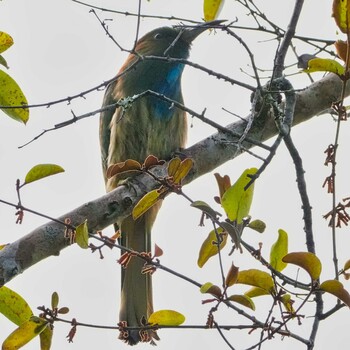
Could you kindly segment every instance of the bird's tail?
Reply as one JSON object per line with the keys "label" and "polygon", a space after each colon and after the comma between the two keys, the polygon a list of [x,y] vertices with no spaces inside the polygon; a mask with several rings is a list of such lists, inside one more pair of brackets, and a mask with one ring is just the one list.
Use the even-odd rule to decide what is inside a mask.
{"label": "bird's tail", "polygon": [[[126,322],[126,327],[137,327],[144,326],[147,322],[148,318],[153,311],[152,284],[151,273],[142,273],[146,261],[136,256],[132,256],[126,267],[123,268],[122,272],[121,291],[120,322]],[[121,244],[124,246],[140,253],[144,252],[148,254],[151,250],[151,228],[157,212],[157,208],[152,208],[140,218],[134,221],[131,216],[123,220],[121,227]],[[147,342],[159,338],[154,330],[135,330],[121,331],[120,338],[131,345],[137,344],[139,342]]]}

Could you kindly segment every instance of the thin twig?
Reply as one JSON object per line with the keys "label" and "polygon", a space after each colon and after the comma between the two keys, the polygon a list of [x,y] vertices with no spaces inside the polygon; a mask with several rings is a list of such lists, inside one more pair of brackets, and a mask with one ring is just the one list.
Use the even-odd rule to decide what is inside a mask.
{"label": "thin twig", "polygon": [[249,47],[241,37],[240,37],[226,26],[224,29],[228,34],[232,36],[244,47],[248,54],[250,58],[251,63],[254,73],[255,79],[257,84],[257,88],[260,89],[261,89],[261,85],[259,76],[253,53],[252,52]]}
{"label": "thin twig", "polygon": [[214,321],[215,328],[216,328],[222,338],[231,350],[235,350],[235,349],[228,340],[223,333],[221,329],[221,327],[218,323]]}
{"label": "thin twig", "polygon": [[296,27],[298,23],[303,5],[304,0],[296,0],[293,12],[287,30],[284,35],[279,49],[276,54],[274,66],[274,70],[273,79],[281,77],[284,69],[284,64],[286,55],[291,43],[292,39],[294,38]]}

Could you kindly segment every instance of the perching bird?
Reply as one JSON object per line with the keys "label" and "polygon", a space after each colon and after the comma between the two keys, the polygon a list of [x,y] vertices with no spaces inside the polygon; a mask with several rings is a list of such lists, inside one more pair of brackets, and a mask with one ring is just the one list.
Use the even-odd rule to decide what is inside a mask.
{"label": "perching bird", "polygon": [[[148,96],[137,100],[127,109],[118,108],[114,110],[107,110],[101,113],[100,124],[100,139],[103,169],[105,177],[107,191],[111,191],[121,183],[115,178],[106,179],[106,171],[110,165],[130,159],[136,160],[142,163],[148,155],[154,155],[160,159],[169,159],[173,153],[184,147],[187,133],[187,125],[185,112],[169,103],[154,96]],[[144,36],[137,42],[135,49],[137,54],[130,54],[118,74],[119,78],[108,86],[104,97],[103,106],[108,106],[126,97],[136,95],[148,90],[152,90],[182,104],[181,80],[184,64],[178,62],[162,60],[142,59],[142,56],[157,56],[184,59],[188,58],[192,41],[205,30],[222,22],[214,21],[188,29],[180,27],[164,27],[153,30]],[[125,321],[127,327],[138,327],[144,325],[153,310],[151,274],[140,274],[145,262],[137,257],[132,257],[126,268],[122,270],[120,321]],[[120,244],[139,252],[151,252],[151,229],[160,206],[156,204],[140,218],[135,221],[130,216],[117,223],[121,233]],[[142,341],[150,341],[158,335],[153,331],[130,330],[121,334],[122,339],[132,345]],[[119,75],[137,61],[138,61],[125,75]]]}

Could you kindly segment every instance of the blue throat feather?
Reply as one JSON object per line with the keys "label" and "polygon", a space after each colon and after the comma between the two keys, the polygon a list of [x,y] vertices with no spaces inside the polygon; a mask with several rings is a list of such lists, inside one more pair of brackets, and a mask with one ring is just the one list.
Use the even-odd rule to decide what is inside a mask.
{"label": "blue throat feather", "polygon": [[[184,65],[179,63],[172,65],[164,79],[160,81],[156,81],[156,84],[151,88],[156,92],[165,96],[173,100],[178,101],[180,96],[181,81],[181,77]],[[151,99],[153,106],[154,106],[155,118],[165,120],[169,120],[174,112],[173,112],[171,104],[167,102],[156,97],[152,96]]]}

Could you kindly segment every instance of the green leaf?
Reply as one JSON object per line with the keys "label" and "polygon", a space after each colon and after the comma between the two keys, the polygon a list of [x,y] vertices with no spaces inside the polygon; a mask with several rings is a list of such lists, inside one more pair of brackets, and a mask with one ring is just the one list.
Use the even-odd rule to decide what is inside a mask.
{"label": "green leaf", "polygon": [[[15,106],[28,105],[27,100],[21,89],[15,80],[6,73],[0,69],[0,105],[5,106]],[[29,118],[29,112],[28,108],[2,108],[2,111],[10,117],[25,124]]]}
{"label": "green leaf", "polygon": [[349,307],[350,307],[350,295],[346,289],[345,291],[343,284],[340,282],[336,280],[326,280],[328,281],[324,281],[320,286],[320,289],[331,294],[335,296],[342,301]]}
{"label": "green leaf", "polygon": [[78,245],[83,249],[85,249],[89,248],[89,242],[88,244],[89,235],[87,221],[86,219],[84,222],[80,224],[76,227],[76,231],[75,240]]}
{"label": "green leaf", "polygon": [[69,312],[69,308],[67,307],[63,307],[59,308],[57,312],[60,314],[67,314]]}
{"label": "green leaf", "polygon": [[9,67],[5,58],[1,55],[0,56],[0,65],[1,65],[8,69]]}
{"label": "green leaf", "polygon": [[308,252],[292,252],[283,257],[282,261],[286,263],[290,263],[298,266],[302,268],[307,271],[310,276],[312,280],[317,280],[320,276],[322,268],[322,265],[319,259],[315,254]]}
{"label": "green leaf", "polygon": [[221,227],[225,230],[231,238],[234,243],[236,248],[240,250],[241,254],[243,251],[240,243],[241,239],[240,239],[242,231],[242,225],[236,225],[236,223],[232,224],[228,222],[224,221],[219,223]]}
{"label": "green leaf", "polygon": [[54,164],[38,164],[29,170],[29,171],[26,175],[25,180],[25,184],[27,184],[41,179],[50,176],[63,172],[64,172],[64,170],[61,166]]}
{"label": "green leaf", "polygon": [[148,321],[151,325],[170,326],[177,326],[182,324],[185,320],[185,316],[178,312],[173,310],[160,310],[155,312],[150,315]]}
{"label": "green leaf", "polygon": [[278,238],[276,242],[272,245],[270,252],[270,265],[276,270],[280,272],[287,266],[287,263],[283,262],[282,259],[288,252],[288,234],[284,230],[280,229],[278,231]]}
{"label": "green leaf", "polygon": [[245,295],[232,295],[228,297],[229,300],[237,303],[251,309],[251,310],[255,310],[255,305],[253,301],[249,296]]}
{"label": "green leaf", "polygon": [[57,292],[53,292],[51,298],[51,308],[54,309],[58,307],[59,301],[59,297]]}
{"label": "green leaf", "polygon": [[239,272],[237,281],[236,283],[246,284],[257,287],[261,288],[271,293],[274,291],[274,282],[271,276],[271,275],[266,272],[260,270],[254,269],[250,269],[248,270],[244,270]]}
{"label": "green leaf", "polygon": [[191,203],[191,206],[200,210],[212,218],[216,218],[218,216],[218,212],[217,212],[205,202],[203,201],[198,200]]}
{"label": "green leaf", "polygon": [[23,323],[8,336],[5,340],[2,345],[2,350],[16,350],[22,347],[34,338],[44,331],[48,324],[48,321],[39,317],[33,316],[31,318]]}
{"label": "green leaf", "polygon": [[249,228],[256,231],[260,233],[262,233],[264,232],[266,228],[266,223],[261,220],[257,219],[252,221],[248,224],[248,226]]}
{"label": "green leaf", "polygon": [[227,239],[227,233],[223,233],[223,229],[221,228],[217,228],[217,231],[221,238],[220,246],[219,244],[218,244],[216,235],[215,230],[212,230],[201,246],[198,258],[197,263],[200,268],[202,268],[207,261],[213,256],[214,256],[219,253],[217,252],[220,250],[226,245]]}
{"label": "green leaf", "polygon": [[251,180],[251,177],[247,175],[253,175],[257,172],[257,168],[251,168],[245,170],[236,182],[226,191],[222,197],[221,203],[228,217],[232,221],[237,221],[238,224],[242,223],[243,218],[248,216],[250,208],[252,201],[254,189],[254,183],[252,184],[245,191],[245,188]]}
{"label": "green leaf", "polygon": [[40,334],[40,350],[50,350],[51,348],[53,333],[53,329],[49,326],[47,326]]}
{"label": "green leaf", "polygon": [[1,53],[5,51],[10,47],[12,46],[14,42],[12,37],[8,34],[4,32],[0,31],[0,53]]}
{"label": "green leaf", "polygon": [[0,312],[12,322],[19,326],[24,322],[28,320],[33,314],[31,309],[27,302],[18,294],[5,286],[0,287]]}

